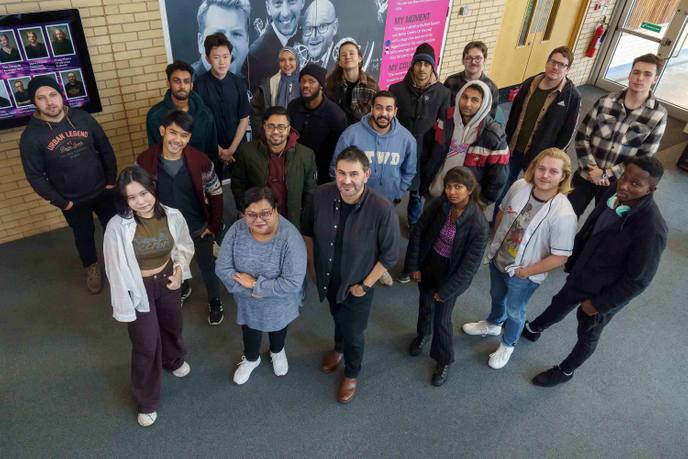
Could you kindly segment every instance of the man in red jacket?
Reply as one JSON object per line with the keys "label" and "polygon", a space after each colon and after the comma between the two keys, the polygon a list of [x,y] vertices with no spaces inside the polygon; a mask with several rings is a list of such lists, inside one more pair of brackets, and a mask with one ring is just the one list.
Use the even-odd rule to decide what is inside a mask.
{"label": "man in red jacket", "polygon": [[[222,188],[211,161],[205,154],[188,145],[193,129],[193,118],[187,113],[177,109],[166,116],[160,129],[162,141],[137,156],[136,163],[158,179],[158,197],[164,205],[180,210],[186,220],[195,248],[195,259],[204,280],[208,295],[209,305],[209,315],[208,320],[211,325],[217,325],[223,320],[223,307],[220,298],[220,284],[215,272],[215,259],[213,255],[213,244],[215,237],[222,228],[223,210],[223,201]],[[182,303],[192,292],[187,280],[182,287]]]}

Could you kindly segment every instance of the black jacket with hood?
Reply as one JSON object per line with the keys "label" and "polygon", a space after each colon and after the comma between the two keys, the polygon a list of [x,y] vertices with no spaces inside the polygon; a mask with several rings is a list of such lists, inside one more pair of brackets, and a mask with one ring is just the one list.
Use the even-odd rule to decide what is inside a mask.
{"label": "black jacket with hood", "polygon": [[39,196],[61,209],[65,209],[71,201],[77,203],[97,196],[103,191],[106,185],[115,185],[117,174],[116,158],[112,147],[102,128],[92,116],[84,111],[64,106],[64,118],[56,124],[41,119],[36,109],[20,139],[20,155],[28,182]]}
{"label": "black jacket with hood", "polygon": [[652,194],[645,196],[630,210],[614,223],[593,235],[593,231],[598,218],[607,207],[607,201],[616,191],[613,186],[599,202],[575,238],[574,249],[565,266],[565,270],[570,273],[565,283],[589,294],[593,306],[600,315],[614,314],[639,295],[649,286],[657,271],[661,256],[666,246],[668,232],[668,228],[654,199]]}
{"label": "black jacket with hood", "polygon": [[[419,157],[422,151],[424,135],[433,128],[434,123],[445,114],[450,105],[451,90],[440,83],[434,70],[428,86],[423,89],[416,86],[413,79],[413,69],[411,67],[402,81],[391,85],[388,90],[396,97],[398,110],[396,118],[416,139],[417,147],[416,151]],[[420,186],[420,174],[416,174],[409,190],[418,190]],[[417,161],[417,171],[420,172],[421,161]]]}
{"label": "black jacket with hood", "polygon": [[[444,282],[437,292],[440,297],[446,301],[463,293],[470,285],[480,266],[488,241],[489,226],[482,210],[472,199],[468,204],[462,215],[455,221],[456,231],[452,245],[451,255],[447,272],[444,277]],[[414,227],[410,236],[405,260],[404,271],[410,273],[419,270],[425,258],[430,254],[451,209],[452,205],[447,196],[443,195],[434,199],[428,204]]]}

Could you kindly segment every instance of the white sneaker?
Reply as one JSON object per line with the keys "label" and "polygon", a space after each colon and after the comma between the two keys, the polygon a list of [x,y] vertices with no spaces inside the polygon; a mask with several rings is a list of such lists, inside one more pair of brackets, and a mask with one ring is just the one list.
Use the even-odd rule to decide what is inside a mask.
{"label": "white sneaker", "polygon": [[242,361],[238,365],[239,367],[236,371],[234,375],[233,380],[236,384],[241,385],[247,382],[253,370],[259,365],[261,361],[260,356],[257,360],[253,362],[249,361],[242,355]]}
{"label": "white sneaker", "polygon": [[508,362],[513,352],[514,347],[508,347],[501,343],[494,353],[490,354],[490,358],[488,364],[491,368],[496,369],[500,369],[504,367]]}
{"label": "white sneaker", "polygon": [[475,323],[468,323],[464,324],[462,328],[465,333],[469,335],[476,336],[480,335],[484,337],[485,335],[499,336],[501,332],[502,328],[501,326],[492,325],[484,321],[480,321]]}
{"label": "white sneaker", "polygon": [[181,378],[189,374],[190,370],[190,365],[185,361],[184,361],[181,367],[180,367],[176,370],[175,370],[171,373],[176,377]]}
{"label": "white sneaker", "polygon": [[143,427],[147,427],[151,425],[156,421],[157,417],[157,412],[152,412],[154,413],[139,413],[137,419],[139,424]]}
{"label": "white sneaker", "polygon": [[271,359],[273,364],[273,368],[275,375],[279,376],[283,376],[287,374],[288,370],[288,363],[284,347],[279,353],[274,353],[270,352]]}
{"label": "white sneaker", "polygon": [[387,271],[380,277],[379,282],[383,285],[389,287],[393,286],[393,280],[390,274]]}

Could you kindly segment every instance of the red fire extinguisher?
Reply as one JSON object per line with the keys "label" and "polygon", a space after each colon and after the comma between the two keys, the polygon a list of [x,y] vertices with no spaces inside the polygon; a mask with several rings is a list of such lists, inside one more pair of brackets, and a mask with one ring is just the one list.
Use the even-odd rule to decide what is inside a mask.
{"label": "red fire extinguisher", "polygon": [[593,37],[587,50],[586,56],[590,58],[594,57],[594,55],[600,44],[602,42],[605,31],[604,25],[600,24],[596,30]]}

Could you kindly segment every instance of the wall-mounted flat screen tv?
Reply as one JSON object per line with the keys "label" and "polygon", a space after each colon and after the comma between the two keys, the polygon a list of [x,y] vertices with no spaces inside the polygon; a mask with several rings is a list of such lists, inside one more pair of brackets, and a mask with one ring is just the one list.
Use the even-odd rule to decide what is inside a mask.
{"label": "wall-mounted flat screen tv", "polygon": [[41,75],[46,75],[56,80],[62,90],[65,102],[70,106],[79,108],[91,113],[103,111],[101,104],[84,33],[78,9],[0,15],[0,130],[26,125],[35,109],[28,95],[28,87],[31,79]]}

